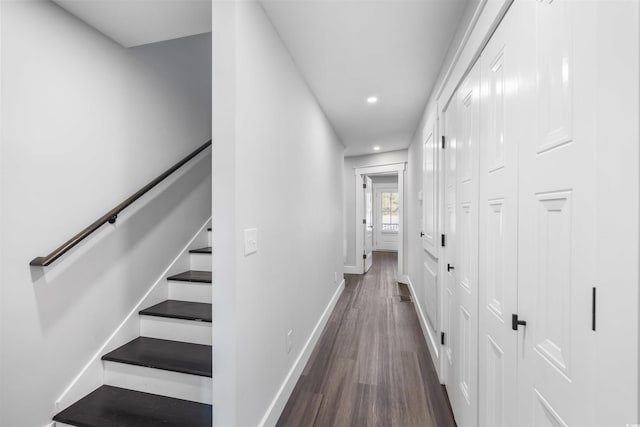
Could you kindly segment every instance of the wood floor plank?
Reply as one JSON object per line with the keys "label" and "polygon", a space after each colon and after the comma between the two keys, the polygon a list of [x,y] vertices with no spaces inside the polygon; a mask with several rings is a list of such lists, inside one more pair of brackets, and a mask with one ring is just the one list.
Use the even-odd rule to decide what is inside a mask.
{"label": "wood floor plank", "polygon": [[396,282],[397,254],[385,252],[374,252],[373,267],[364,275],[346,275],[345,289],[334,310],[277,424],[281,427],[316,426],[341,426],[456,427],[444,387],[439,382],[418,319],[408,286]]}

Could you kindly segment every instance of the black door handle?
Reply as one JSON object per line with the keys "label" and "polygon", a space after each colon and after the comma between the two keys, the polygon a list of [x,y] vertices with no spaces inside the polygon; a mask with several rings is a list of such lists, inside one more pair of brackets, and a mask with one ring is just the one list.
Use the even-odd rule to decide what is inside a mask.
{"label": "black door handle", "polygon": [[420,232],[420,237],[423,237],[425,235],[424,232]]}
{"label": "black door handle", "polygon": [[526,326],[527,322],[523,320],[519,320],[518,318],[518,314],[512,314],[512,329],[515,331],[517,331],[519,325]]}
{"label": "black door handle", "polygon": [[450,264],[447,264],[447,271],[450,272],[450,271],[455,269],[455,267]]}

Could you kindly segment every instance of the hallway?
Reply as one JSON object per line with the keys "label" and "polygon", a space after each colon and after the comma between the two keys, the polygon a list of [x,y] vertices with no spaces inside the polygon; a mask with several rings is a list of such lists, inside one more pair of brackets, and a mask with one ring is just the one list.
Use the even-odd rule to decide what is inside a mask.
{"label": "hallway", "polygon": [[455,425],[444,391],[437,378],[407,286],[396,282],[397,254],[389,252],[374,252],[373,266],[366,275],[346,275],[345,288],[309,361],[293,392],[277,426],[435,426],[442,427]]}

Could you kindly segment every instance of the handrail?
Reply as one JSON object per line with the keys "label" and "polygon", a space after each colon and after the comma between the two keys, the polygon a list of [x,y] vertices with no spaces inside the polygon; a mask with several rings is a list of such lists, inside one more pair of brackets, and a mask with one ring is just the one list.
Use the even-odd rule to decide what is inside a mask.
{"label": "handrail", "polygon": [[104,224],[108,222],[112,224],[115,223],[118,214],[154,187],[211,145],[211,140],[202,145],[145,186],[95,221],[87,227],[57,248],[49,254],[43,257],[36,257],[30,263],[31,266],[48,266],[95,231]]}

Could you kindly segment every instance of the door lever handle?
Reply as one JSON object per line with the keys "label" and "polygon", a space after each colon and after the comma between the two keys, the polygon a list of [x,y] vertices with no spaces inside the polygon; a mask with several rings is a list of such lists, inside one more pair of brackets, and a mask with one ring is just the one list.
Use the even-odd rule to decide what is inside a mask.
{"label": "door lever handle", "polygon": [[526,326],[527,322],[523,320],[519,320],[518,318],[518,314],[512,314],[512,330],[517,331],[519,325]]}
{"label": "door lever handle", "polygon": [[420,237],[423,237],[425,235],[424,232],[420,232]]}
{"label": "door lever handle", "polygon": [[455,267],[453,265],[449,264],[447,264],[447,271],[450,272],[450,271],[455,269]]}

